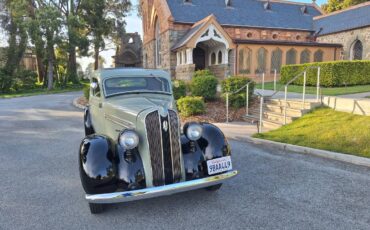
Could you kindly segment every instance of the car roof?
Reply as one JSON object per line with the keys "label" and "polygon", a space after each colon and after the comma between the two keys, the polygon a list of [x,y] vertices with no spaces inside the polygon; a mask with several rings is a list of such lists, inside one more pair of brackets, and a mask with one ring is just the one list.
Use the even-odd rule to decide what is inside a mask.
{"label": "car roof", "polygon": [[153,69],[133,68],[106,68],[102,69],[96,70],[94,75],[102,80],[106,78],[115,77],[115,76],[124,77],[124,76],[131,77],[153,76],[166,78],[167,80],[171,81],[171,78],[169,73],[163,70],[157,69]]}

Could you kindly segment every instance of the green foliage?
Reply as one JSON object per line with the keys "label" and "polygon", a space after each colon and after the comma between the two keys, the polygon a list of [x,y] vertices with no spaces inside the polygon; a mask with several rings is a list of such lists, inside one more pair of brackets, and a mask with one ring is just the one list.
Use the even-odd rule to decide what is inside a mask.
{"label": "green foliage", "polygon": [[0,93],[19,92],[17,91],[25,90],[34,89],[38,86],[36,86],[37,80],[37,75],[35,72],[21,69],[16,71],[11,77],[5,69],[0,69]]}
{"label": "green foliage", "polygon": [[212,75],[205,75],[207,76],[202,76],[194,77],[191,82],[190,85],[190,89],[192,96],[199,96],[203,97],[207,102],[216,98],[217,88],[218,81],[216,77]]}
{"label": "green foliage", "polygon": [[90,84],[85,84],[87,85],[84,85],[83,89],[84,97],[88,100],[89,100],[90,94]]}
{"label": "green foliage", "polygon": [[7,73],[5,69],[0,69],[0,92],[3,93],[9,92],[12,84],[12,77]]}
{"label": "green foliage", "polygon": [[[304,71],[307,67],[312,66],[320,66],[321,71],[320,80],[320,85],[324,87],[346,86],[355,85],[361,85],[370,84],[370,61],[337,61],[333,62],[310,63],[297,65],[291,65],[283,66],[281,72],[281,82],[286,83],[296,76]],[[315,86],[317,81],[317,68],[312,68],[307,71],[307,80],[306,84],[309,86]],[[303,77],[300,77],[292,83],[298,85],[303,85]]]}
{"label": "green foliage", "polygon": [[369,1],[367,0],[327,0],[329,1],[325,4],[324,4],[321,6],[324,11],[328,13],[334,12],[340,10],[348,8],[348,7],[363,3]]}
{"label": "green foliage", "polygon": [[[233,76],[229,78],[222,81],[222,91],[224,99],[225,99],[226,95],[226,93],[230,93],[235,92],[244,86],[249,82],[251,82],[249,85],[249,101],[251,101],[255,85],[255,83],[253,82],[248,78],[240,76]],[[246,104],[246,89],[244,89],[237,93],[229,94],[229,102],[231,106],[235,108],[239,108],[245,106]]]}
{"label": "green foliage", "polygon": [[186,96],[187,91],[187,87],[185,82],[180,80],[175,80],[172,85],[173,93],[175,100],[177,100],[181,98]]}
{"label": "green foliage", "polygon": [[213,74],[211,73],[209,69],[205,69],[203,70],[199,70],[194,73],[193,78],[208,76],[213,76]]}
{"label": "green foliage", "polygon": [[197,97],[187,96],[182,98],[181,98],[177,101],[177,105],[181,115],[186,117],[194,115],[201,114],[205,112],[205,105],[204,101],[202,97]]}

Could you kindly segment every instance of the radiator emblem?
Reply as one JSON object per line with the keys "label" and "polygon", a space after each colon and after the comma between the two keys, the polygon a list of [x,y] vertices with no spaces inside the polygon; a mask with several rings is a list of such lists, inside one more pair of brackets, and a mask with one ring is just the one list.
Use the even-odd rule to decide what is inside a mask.
{"label": "radiator emblem", "polygon": [[167,132],[168,130],[168,122],[166,121],[164,121],[162,125],[164,131]]}

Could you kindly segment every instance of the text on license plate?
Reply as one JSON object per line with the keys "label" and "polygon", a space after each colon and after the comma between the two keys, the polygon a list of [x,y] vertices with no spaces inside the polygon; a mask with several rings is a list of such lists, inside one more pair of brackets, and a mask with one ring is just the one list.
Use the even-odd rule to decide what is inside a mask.
{"label": "text on license plate", "polygon": [[218,158],[210,160],[207,161],[208,174],[211,175],[223,172],[228,171],[232,169],[232,164],[230,155],[226,157]]}

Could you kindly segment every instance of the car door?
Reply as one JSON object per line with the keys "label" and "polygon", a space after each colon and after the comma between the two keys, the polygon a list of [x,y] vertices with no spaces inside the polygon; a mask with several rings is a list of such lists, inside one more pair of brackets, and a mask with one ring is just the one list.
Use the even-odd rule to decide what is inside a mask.
{"label": "car door", "polygon": [[103,97],[100,85],[97,78],[93,78],[92,81],[93,85],[95,82],[96,86],[95,84],[96,87],[91,87],[90,98],[89,102],[90,104],[90,109],[92,121],[93,126],[96,133],[104,133],[104,123],[105,117],[104,119],[103,100],[102,96]]}

